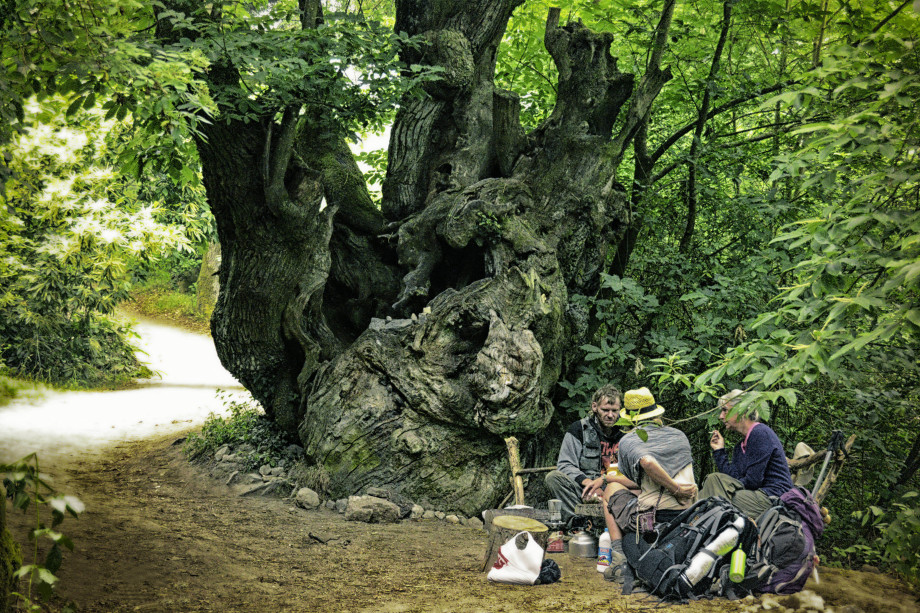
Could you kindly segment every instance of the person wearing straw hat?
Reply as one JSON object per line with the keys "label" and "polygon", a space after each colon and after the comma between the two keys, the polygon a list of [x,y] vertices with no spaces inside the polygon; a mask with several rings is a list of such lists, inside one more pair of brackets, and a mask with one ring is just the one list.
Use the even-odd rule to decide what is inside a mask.
{"label": "person wearing straw hat", "polygon": [[641,516],[653,511],[655,522],[668,521],[694,503],[697,491],[693,469],[691,448],[687,436],[676,428],[664,426],[661,419],[666,409],[656,403],[651,391],[645,387],[625,392],[620,422],[630,428],[620,442],[618,453],[620,475],[608,475],[603,504],[606,525],[611,535],[612,561],[605,575],[605,579],[621,582],[625,557],[622,552],[622,536],[624,532],[640,532],[646,527],[639,525]]}
{"label": "person wearing straw hat", "polygon": [[567,521],[574,513],[575,507],[584,500],[596,499],[602,496],[605,483],[603,475],[611,461],[615,461],[617,444],[624,434],[616,425],[620,416],[621,404],[621,393],[614,385],[606,384],[596,390],[592,398],[591,411],[588,416],[571,424],[563,439],[555,469],[546,475],[545,483],[553,498],[561,500],[562,519]]}
{"label": "person wearing straw hat", "polygon": [[757,421],[758,416],[755,410],[746,407],[734,408],[742,401],[744,392],[738,388],[718,398],[717,407],[720,411],[719,418],[727,429],[739,433],[743,438],[733,449],[732,460],[728,459],[723,436],[717,429],[713,431],[710,441],[714,462],[718,470],[706,477],[700,491],[700,498],[719,496],[730,501],[751,518],[756,518],[773,504],[770,497],[778,497],[793,487],[790,471],[782,444],[774,431],[767,425]]}

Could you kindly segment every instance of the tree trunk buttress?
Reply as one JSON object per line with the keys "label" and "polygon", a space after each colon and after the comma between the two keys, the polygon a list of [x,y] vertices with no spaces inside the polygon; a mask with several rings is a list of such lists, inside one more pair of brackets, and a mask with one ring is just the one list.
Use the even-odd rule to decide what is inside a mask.
{"label": "tree trunk buttress", "polygon": [[547,429],[555,414],[550,398],[575,348],[584,343],[588,316],[570,301],[571,294],[595,292],[610,248],[627,220],[626,191],[613,180],[617,163],[611,149],[613,120],[632,94],[633,77],[620,73],[609,53],[610,35],[598,35],[575,23],[560,28],[551,16],[547,41],[561,74],[559,105],[547,123],[525,137],[517,121],[517,97],[493,88],[494,54],[508,16],[518,1],[500,2],[431,3],[422,16],[403,14],[409,2],[398,3],[397,28],[425,35],[431,45],[411,59],[445,66],[446,79],[429,87],[430,98],[410,101],[402,107],[393,126],[383,211],[394,234],[403,283],[389,319],[382,314],[337,358],[321,366],[307,395],[299,432],[308,459],[328,472],[330,496],[351,494],[372,486],[387,486],[425,506],[473,514],[495,505],[508,492],[510,471],[504,438],[515,435],[520,441],[523,466],[552,464]]}

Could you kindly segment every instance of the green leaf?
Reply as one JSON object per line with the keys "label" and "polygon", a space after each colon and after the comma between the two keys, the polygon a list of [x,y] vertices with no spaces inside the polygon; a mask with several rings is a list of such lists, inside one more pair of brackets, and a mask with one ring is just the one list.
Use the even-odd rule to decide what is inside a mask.
{"label": "green leaf", "polygon": [[49,551],[46,557],[44,565],[51,573],[55,573],[60,569],[63,559],[62,552],[59,546],[56,543]]}
{"label": "green leaf", "polygon": [[83,97],[78,97],[70,103],[66,111],[65,116],[69,117],[73,116],[81,107],[83,105],[84,99]]}
{"label": "green leaf", "polygon": [[914,325],[920,328],[920,309],[910,309],[904,314],[904,318],[906,319]]}
{"label": "green leaf", "polygon": [[39,580],[47,585],[52,586],[59,580],[52,572],[45,568],[41,567],[37,567],[37,575]]}

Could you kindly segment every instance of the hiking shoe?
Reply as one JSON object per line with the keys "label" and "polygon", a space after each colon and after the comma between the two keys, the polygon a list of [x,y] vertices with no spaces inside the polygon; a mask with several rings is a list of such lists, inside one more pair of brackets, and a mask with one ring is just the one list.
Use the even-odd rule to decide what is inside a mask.
{"label": "hiking shoe", "polygon": [[611,554],[611,561],[608,567],[604,570],[603,575],[605,580],[621,584],[623,583],[626,560],[625,556],[622,552],[614,550]]}
{"label": "hiking shoe", "polygon": [[611,565],[606,568],[603,573],[604,580],[620,584],[622,584],[624,580],[624,564],[617,565]]}

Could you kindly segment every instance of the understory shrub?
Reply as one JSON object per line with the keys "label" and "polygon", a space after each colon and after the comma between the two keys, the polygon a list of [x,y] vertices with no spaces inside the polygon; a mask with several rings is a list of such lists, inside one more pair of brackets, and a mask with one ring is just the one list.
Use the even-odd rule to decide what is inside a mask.
{"label": "understory shrub", "polygon": [[190,458],[195,459],[207,454],[212,454],[223,445],[230,445],[245,461],[247,470],[256,468],[265,464],[276,466],[282,459],[293,459],[288,449],[293,442],[264,412],[259,403],[250,396],[242,399],[233,398],[225,392],[219,391],[218,395],[230,414],[224,417],[211,413],[206,420],[200,432],[191,434],[186,440],[184,450]]}
{"label": "understory shrub", "polygon": [[51,383],[84,386],[119,385],[136,378],[146,378],[153,374],[148,367],[140,363],[135,354],[137,350],[130,340],[138,335],[128,326],[108,316],[96,313],[89,317],[75,320],[62,318],[56,314],[41,316],[26,309],[12,308],[0,321],[0,359],[9,364],[11,373],[18,377]]}
{"label": "understory shrub", "polygon": [[920,494],[915,491],[909,491],[892,503],[890,508],[886,510],[874,505],[865,510],[853,512],[853,516],[864,525],[874,529],[875,534],[848,547],[839,549],[837,553],[841,555],[852,556],[887,567],[902,577],[915,588],[920,588]]}
{"label": "understory shrub", "polygon": [[[0,611],[6,611],[14,604],[23,610],[33,612],[51,610],[48,604],[54,596],[55,586],[59,580],[57,575],[63,562],[63,549],[74,550],[74,543],[59,527],[67,515],[77,519],[86,507],[76,496],[62,494],[56,491],[47,475],[41,472],[38,456],[33,453],[11,464],[0,464],[0,569],[0,605],[4,605]],[[32,517],[28,547],[24,556],[5,530],[6,499],[11,501],[12,508]],[[60,610],[64,613],[73,613],[76,609],[73,603],[68,603]],[[12,589],[7,595],[6,590],[8,586]],[[6,573],[13,569],[12,576]]]}
{"label": "understory shrub", "polygon": [[161,204],[138,197],[139,182],[120,179],[110,165],[113,154],[112,135],[119,127],[115,120],[103,118],[100,111],[65,112],[65,101],[54,97],[28,103],[22,130],[0,148],[11,173],[0,194],[0,355],[11,375],[59,384],[96,385],[150,375],[137,361],[127,328],[109,317],[131,288],[128,262],[148,262],[189,242],[180,229],[156,221]]}

